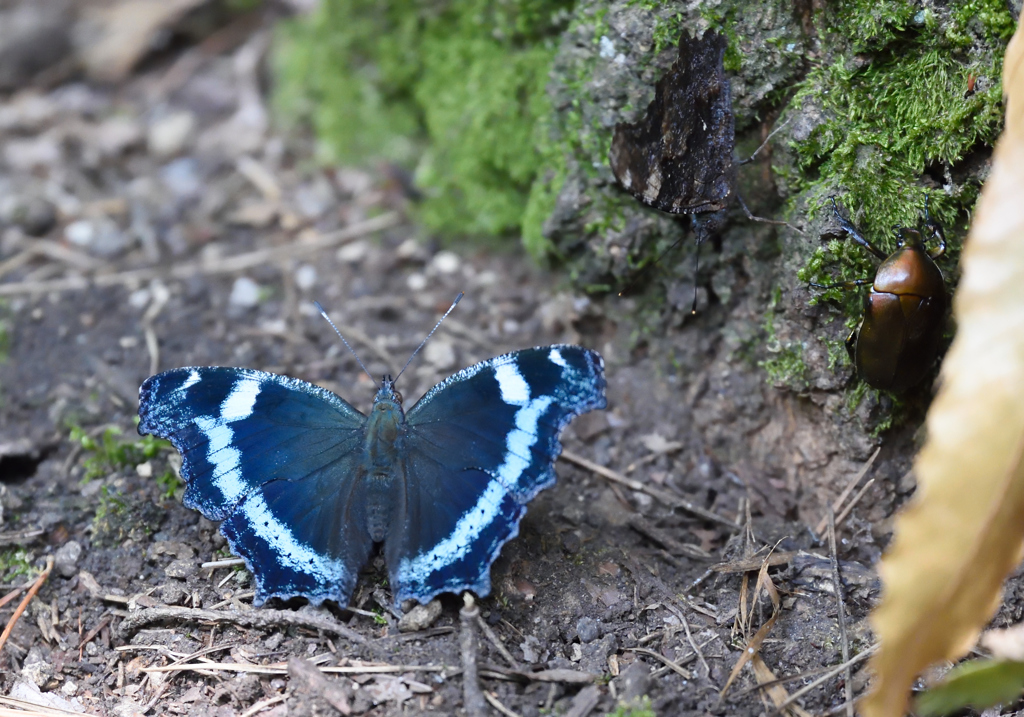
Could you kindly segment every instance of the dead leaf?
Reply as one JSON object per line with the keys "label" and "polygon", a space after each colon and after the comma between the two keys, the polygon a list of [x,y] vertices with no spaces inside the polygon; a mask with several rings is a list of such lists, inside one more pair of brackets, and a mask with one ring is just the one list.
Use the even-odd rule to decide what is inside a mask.
{"label": "dead leaf", "polygon": [[1008,98],[1005,130],[995,149],[992,171],[980,197],[962,259],[962,278],[953,303],[959,331],[941,369],[942,386],[927,416],[928,439],[913,468],[920,486],[911,504],[897,520],[894,540],[880,567],[884,599],[871,618],[881,646],[870,664],[878,680],[862,711],[869,717],[903,715],[913,678],[933,661],[957,658],[968,650],[999,604],[1001,583],[1019,559],[1024,528],[1024,309],[1024,203],[1020,202],[1024,179],[1024,33],[1019,26],[1004,59],[1004,92]]}

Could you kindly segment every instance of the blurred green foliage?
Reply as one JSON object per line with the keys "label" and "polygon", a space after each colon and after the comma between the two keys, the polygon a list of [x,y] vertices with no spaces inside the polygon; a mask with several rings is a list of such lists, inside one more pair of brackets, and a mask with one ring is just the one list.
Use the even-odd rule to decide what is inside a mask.
{"label": "blurred green foliage", "polygon": [[519,231],[530,191],[544,164],[538,148],[551,108],[545,89],[560,30],[568,20],[572,0],[454,0],[426,3],[409,0],[323,0],[318,12],[285,25],[277,37],[276,68],[279,80],[276,102],[280,115],[289,120],[310,120],[318,134],[323,160],[357,164],[380,158],[414,170],[417,187],[426,195],[418,211],[425,226],[449,234],[505,234]]}

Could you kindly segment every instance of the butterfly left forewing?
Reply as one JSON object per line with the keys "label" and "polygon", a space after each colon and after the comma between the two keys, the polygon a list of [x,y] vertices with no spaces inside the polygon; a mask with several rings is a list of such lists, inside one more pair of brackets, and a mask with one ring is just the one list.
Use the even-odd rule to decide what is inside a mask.
{"label": "butterfly left forewing", "polygon": [[275,374],[237,368],[207,367],[175,369],[149,378],[140,388],[139,432],[170,439],[183,457],[182,475],[186,482],[185,505],[197,509],[210,519],[223,521],[221,528],[235,553],[243,557],[256,578],[256,604],[272,596],[304,596],[317,603],[328,597],[345,604],[372,546],[359,515],[365,508],[356,486],[366,417],[332,393],[311,384]]}
{"label": "butterfly left forewing", "polygon": [[483,595],[490,591],[489,569],[502,545],[516,535],[527,502],[555,481],[554,461],[561,449],[558,436],[571,417],[606,405],[603,363],[598,353],[577,346],[561,345],[524,350],[501,356],[464,369],[432,389],[408,412],[397,495],[398,507],[384,546],[395,600],[414,598],[423,603],[439,593],[471,589]]}

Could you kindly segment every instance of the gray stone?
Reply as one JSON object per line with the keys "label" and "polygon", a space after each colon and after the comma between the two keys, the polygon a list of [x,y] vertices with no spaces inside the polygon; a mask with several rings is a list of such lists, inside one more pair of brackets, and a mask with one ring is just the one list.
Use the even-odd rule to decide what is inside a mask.
{"label": "gray stone", "polygon": [[425,629],[429,627],[440,617],[442,610],[442,606],[439,600],[435,599],[425,605],[417,605],[408,612],[403,615],[398,624],[398,628],[400,632],[413,632]]}
{"label": "gray stone", "polygon": [[30,649],[24,661],[20,675],[22,679],[41,688],[45,685],[53,675],[53,669],[50,661],[39,646],[35,646]]}
{"label": "gray stone", "polygon": [[171,562],[165,569],[165,574],[169,577],[181,579],[185,579],[197,573],[199,568],[194,560],[187,560],[179,559]]}
{"label": "gray stone", "polygon": [[57,550],[54,555],[54,568],[58,574],[65,578],[71,578],[78,572],[78,561],[80,560],[83,550],[81,544],[76,541],[72,540],[66,543]]}
{"label": "gray stone", "polygon": [[600,624],[597,620],[589,617],[583,617],[578,620],[576,627],[578,635],[582,643],[589,643],[598,639],[601,633]]}
{"label": "gray stone", "polygon": [[41,197],[33,197],[18,205],[14,212],[13,220],[27,234],[31,236],[44,236],[55,226],[57,219],[56,210],[53,204]]}
{"label": "gray stone", "polygon": [[618,651],[618,638],[613,632],[596,641],[582,645],[580,667],[583,671],[595,674],[605,674],[608,670],[608,656]]}
{"label": "gray stone", "polygon": [[647,665],[637,660],[624,670],[615,681],[620,700],[624,703],[628,703],[638,700],[648,693],[651,682],[650,670]]}

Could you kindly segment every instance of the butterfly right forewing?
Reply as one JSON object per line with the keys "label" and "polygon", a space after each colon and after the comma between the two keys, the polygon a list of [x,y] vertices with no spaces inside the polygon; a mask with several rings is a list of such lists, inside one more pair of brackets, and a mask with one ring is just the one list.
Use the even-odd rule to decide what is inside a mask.
{"label": "butterfly right forewing", "polygon": [[462,370],[429,391],[408,413],[402,479],[397,489],[399,502],[391,530],[384,544],[395,600],[414,598],[423,603],[439,593],[472,590],[483,596],[490,592],[490,568],[502,545],[516,535],[528,501],[555,481],[554,460],[560,451],[559,433],[573,416],[605,406],[603,362],[597,353],[578,346],[561,345],[527,349],[491,359]]}

